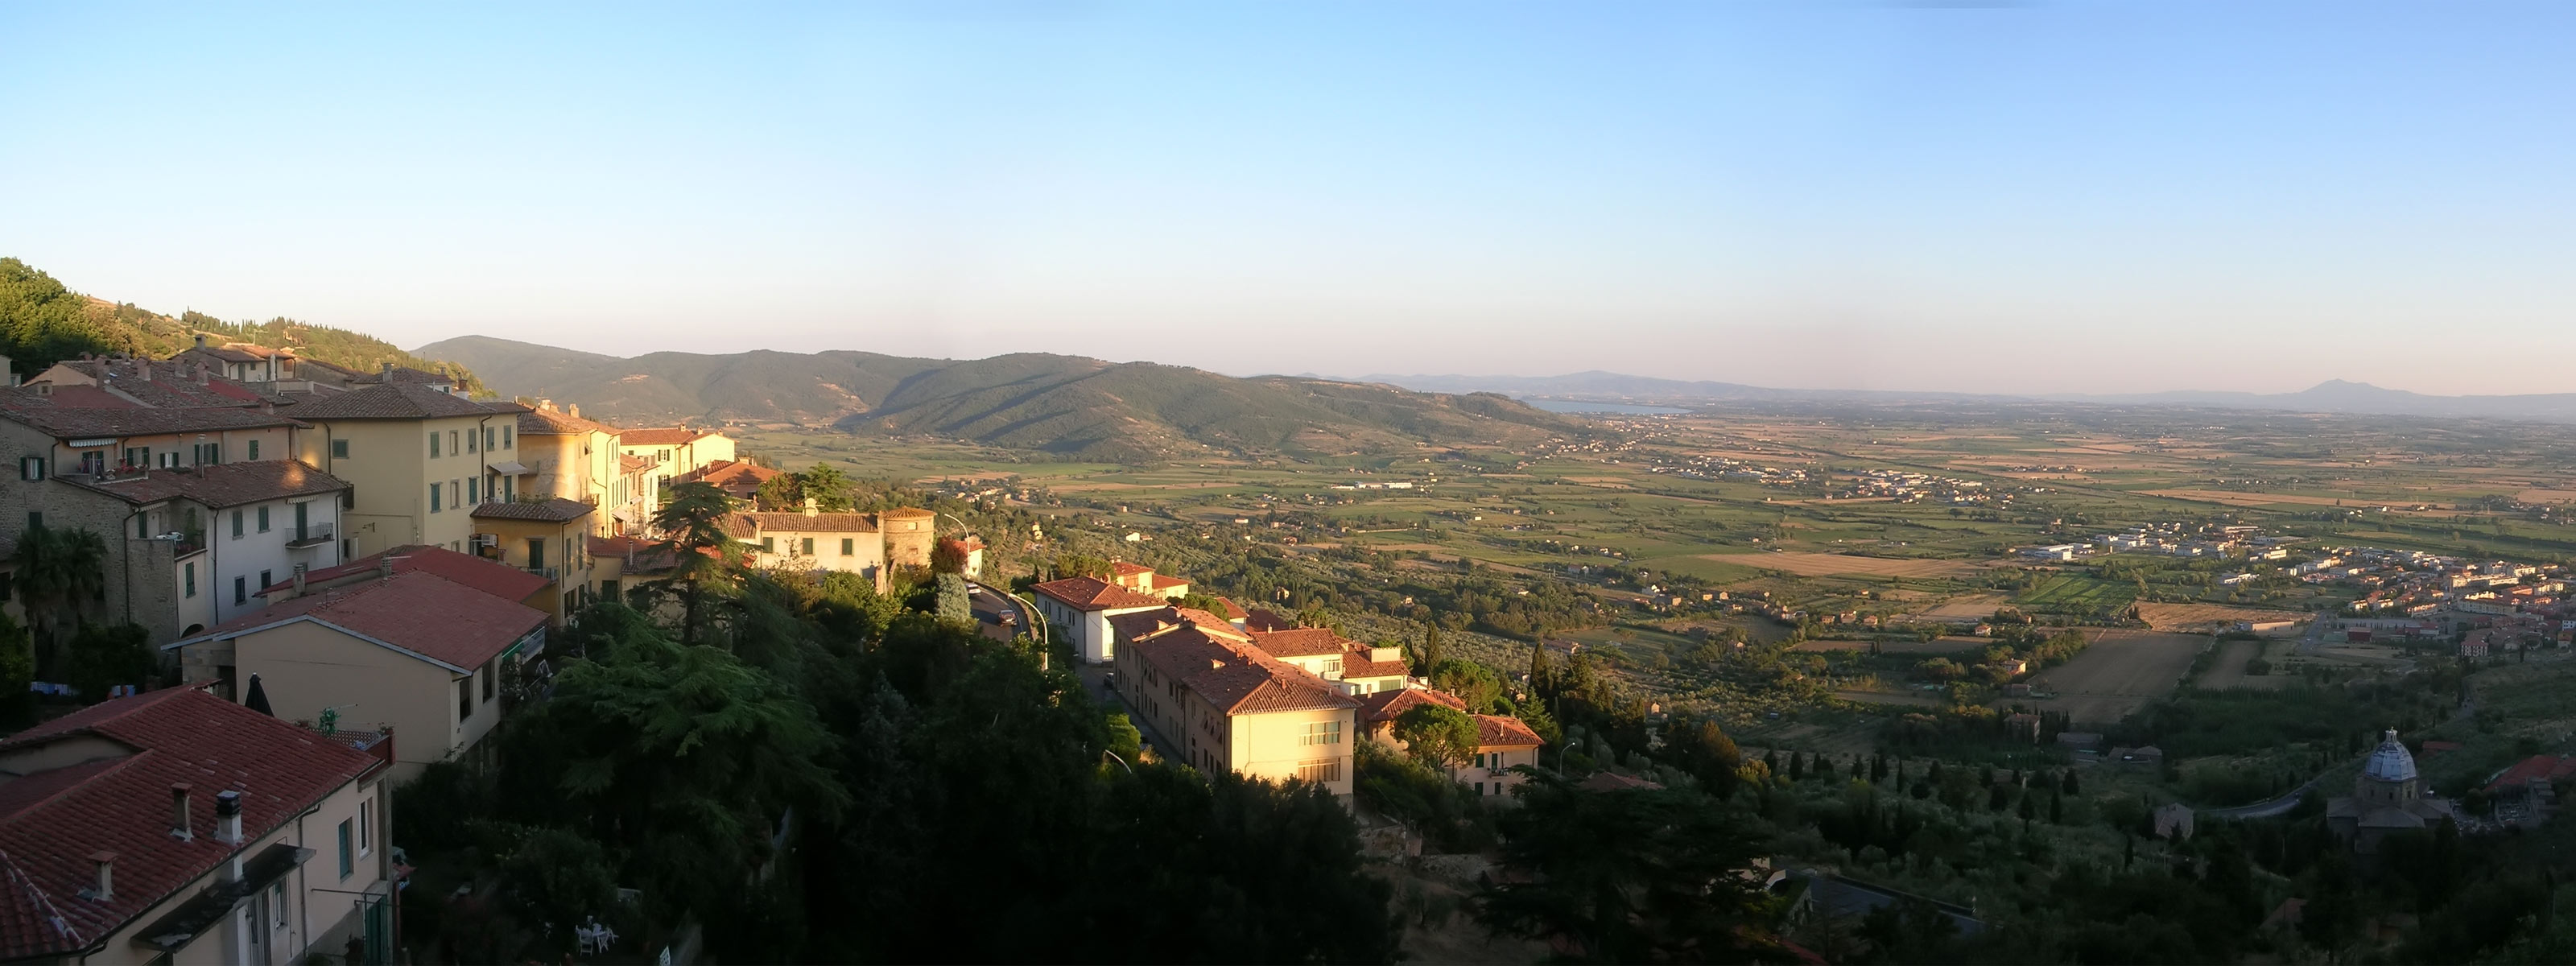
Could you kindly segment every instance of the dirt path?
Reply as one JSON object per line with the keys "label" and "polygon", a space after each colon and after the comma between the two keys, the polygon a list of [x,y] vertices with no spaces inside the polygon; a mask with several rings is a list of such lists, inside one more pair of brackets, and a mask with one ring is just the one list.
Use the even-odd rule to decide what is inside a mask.
{"label": "dirt path", "polygon": [[2112,724],[2175,687],[2208,639],[2199,636],[2124,629],[2096,631],[2091,644],[2070,663],[2044,670],[2033,679],[2034,689],[2056,695],[2036,703],[2041,709],[2066,712],[2076,724]]}

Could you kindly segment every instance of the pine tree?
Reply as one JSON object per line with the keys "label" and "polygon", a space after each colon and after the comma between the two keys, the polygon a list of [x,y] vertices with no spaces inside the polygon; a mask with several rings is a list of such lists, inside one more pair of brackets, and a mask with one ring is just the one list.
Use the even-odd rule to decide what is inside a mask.
{"label": "pine tree", "polygon": [[2078,778],[2074,769],[2069,768],[2064,773],[2060,790],[2067,795],[2075,795],[2080,793]]}
{"label": "pine tree", "polygon": [[1801,753],[1794,752],[1790,757],[1788,768],[1788,777],[1793,781],[1803,780],[1805,772],[1805,759]]}
{"label": "pine tree", "polygon": [[1874,754],[1872,760],[1870,774],[1870,781],[1874,784],[1882,782],[1889,776],[1888,762],[1884,753]]}
{"label": "pine tree", "polygon": [[2049,820],[2053,824],[2063,824],[2064,817],[2063,812],[2063,796],[2052,790]]}

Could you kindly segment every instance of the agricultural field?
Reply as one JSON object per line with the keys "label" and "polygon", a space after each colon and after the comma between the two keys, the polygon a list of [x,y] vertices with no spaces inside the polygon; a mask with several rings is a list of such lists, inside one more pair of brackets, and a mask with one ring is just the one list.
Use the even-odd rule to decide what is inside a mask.
{"label": "agricultural field", "polygon": [[2085,575],[2060,574],[2044,577],[2030,589],[2014,596],[2013,603],[2035,613],[2095,614],[2115,612],[2128,606],[2137,597],[2130,586]]}
{"label": "agricultural field", "polygon": [[2034,690],[2054,695],[2035,703],[2041,710],[2066,712],[2078,724],[2113,724],[2152,700],[2172,691],[2210,640],[2205,637],[2138,630],[2108,629],[2092,633],[2090,644],[2068,664],[2043,670],[2032,679]]}

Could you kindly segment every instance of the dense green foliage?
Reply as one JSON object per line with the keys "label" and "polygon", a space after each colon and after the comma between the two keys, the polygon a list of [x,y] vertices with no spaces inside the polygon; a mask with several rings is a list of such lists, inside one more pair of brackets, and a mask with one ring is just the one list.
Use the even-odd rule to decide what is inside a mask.
{"label": "dense green foliage", "polygon": [[0,258],[0,354],[8,354],[17,373],[31,376],[61,361],[85,354],[123,353],[164,359],[192,345],[195,332],[214,333],[226,340],[297,349],[300,356],[370,373],[386,363],[445,374],[476,395],[489,394],[481,382],[462,365],[407,353],[382,340],[347,330],[276,317],[264,322],[228,322],[190,310],[175,318],[131,306],[86,298],[15,258]]}

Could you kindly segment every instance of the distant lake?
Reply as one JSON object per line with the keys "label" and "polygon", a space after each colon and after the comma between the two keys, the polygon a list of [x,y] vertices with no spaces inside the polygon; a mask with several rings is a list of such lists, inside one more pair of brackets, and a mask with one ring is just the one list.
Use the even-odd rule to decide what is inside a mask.
{"label": "distant lake", "polygon": [[1530,398],[1521,400],[1531,406],[1555,413],[1577,414],[1598,413],[1644,415],[1669,414],[1683,414],[1693,411],[1685,408],[1618,403]]}

